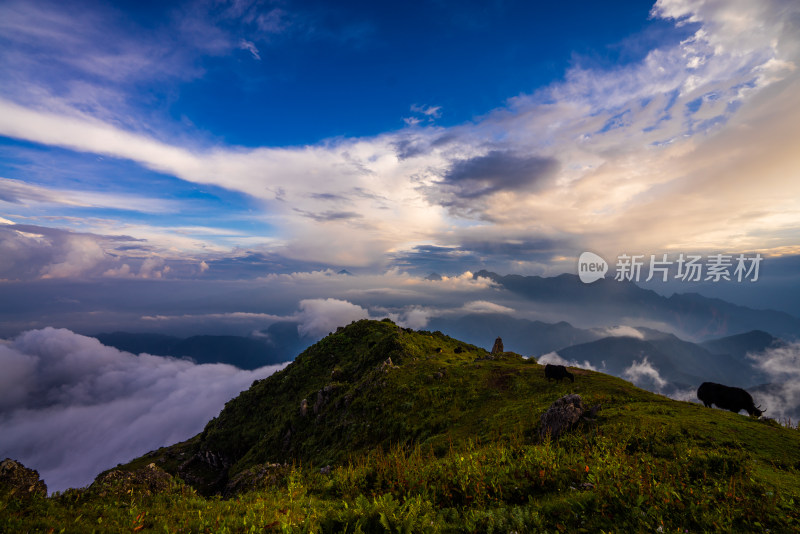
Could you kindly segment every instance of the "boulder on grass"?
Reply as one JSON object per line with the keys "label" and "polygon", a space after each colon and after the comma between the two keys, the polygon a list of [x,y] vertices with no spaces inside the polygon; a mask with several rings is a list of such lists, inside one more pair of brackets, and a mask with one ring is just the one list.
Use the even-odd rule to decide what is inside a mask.
{"label": "boulder on grass", "polygon": [[548,435],[552,438],[556,438],[571,429],[581,420],[590,420],[600,409],[600,404],[596,405],[590,410],[586,411],[583,405],[580,395],[576,394],[570,394],[556,400],[541,417],[540,421],[539,432],[540,438],[545,439]]}

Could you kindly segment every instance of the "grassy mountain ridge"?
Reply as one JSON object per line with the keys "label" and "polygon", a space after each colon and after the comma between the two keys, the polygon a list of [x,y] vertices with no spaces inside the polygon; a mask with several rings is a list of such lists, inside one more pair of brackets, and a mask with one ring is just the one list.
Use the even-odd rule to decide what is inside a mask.
{"label": "grassy mountain ridge", "polygon": [[[317,466],[338,465],[378,447],[386,451],[393,446],[420,446],[442,455],[455,443],[471,440],[487,443],[509,440],[513,434],[535,443],[538,418],[553,401],[568,393],[580,393],[586,405],[603,404],[599,427],[610,432],[666,426],[707,445],[720,442],[745,450],[772,450],[764,445],[785,432],[764,422],[691,403],[679,402],[645,391],[613,376],[575,368],[576,383],[547,382],[541,366],[510,352],[493,358],[486,350],[435,332],[413,332],[388,322],[364,321],[341,328],[301,354],[285,370],[258,382],[227,404],[218,417],[209,422],[203,432],[180,447],[183,473],[169,460],[171,449],[156,451],[132,463],[133,467],[155,460],[174,472],[204,481],[203,491],[221,491],[224,483],[259,464],[300,462]],[[781,452],[764,459],[767,463],[794,457],[790,465],[800,467],[800,441],[786,441]],[[723,428],[738,439],[730,442],[730,435],[716,437]],[[195,460],[184,461],[191,454]]]}
{"label": "grassy mountain ridge", "polygon": [[[90,488],[31,502],[0,500],[0,530],[33,530],[70,525],[72,531],[108,530],[318,532],[572,532],[691,531],[790,531],[800,526],[800,514],[795,505],[800,495],[800,432],[769,422],[656,395],[609,375],[574,368],[575,382],[547,382],[541,366],[512,352],[496,355],[436,332],[406,330],[388,321],[355,321],[307,349],[284,370],[258,382],[227,404],[220,414],[191,440],[152,452],[100,476]],[[570,392],[580,394],[585,406],[603,405],[597,417],[555,440],[539,439],[539,417],[555,400]],[[162,470],[177,477],[155,489],[136,480],[163,479]],[[221,492],[226,498],[202,496]]]}

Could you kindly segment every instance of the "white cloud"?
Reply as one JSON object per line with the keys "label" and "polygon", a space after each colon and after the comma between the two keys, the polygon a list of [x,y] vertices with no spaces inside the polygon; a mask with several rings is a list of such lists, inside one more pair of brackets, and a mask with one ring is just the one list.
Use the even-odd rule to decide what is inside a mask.
{"label": "white cloud", "polygon": [[[424,116],[428,123],[432,123],[436,119],[441,117],[441,106],[424,106],[415,104],[410,107],[411,112]],[[416,126],[424,120],[416,116],[403,119],[408,126]]]}
{"label": "white cloud", "polygon": [[39,471],[51,491],[87,485],[100,472],[151,450],[183,440],[201,431],[206,422],[218,414],[225,402],[250,385],[253,380],[263,378],[282,368],[283,364],[246,372],[224,364],[198,365],[188,361],[145,355],[137,356],[104,346],[95,339],[81,336],[67,330],[47,328],[24,333],[11,342],[0,344],[0,365],[5,370],[0,377],[0,425],[3,429],[3,438],[0,442],[0,456],[14,458]]}
{"label": "white cloud", "polygon": [[409,309],[405,310],[401,313],[389,313],[387,316],[400,326],[417,330],[425,328],[429,320],[433,313],[430,309],[414,306]]}
{"label": "white cloud", "polygon": [[634,328],[629,326],[621,325],[622,326],[617,326],[606,329],[603,332],[605,335],[615,337],[631,337],[639,339],[644,339],[644,334],[638,330]]}
{"label": "white cloud", "polygon": [[429,284],[433,287],[440,287],[454,290],[459,289],[484,289],[498,286],[495,282],[489,278],[480,276],[475,278],[471,271],[466,271],[459,276],[442,276],[441,280],[425,280],[424,283]]}
{"label": "white cloud", "polygon": [[120,267],[113,268],[106,270],[103,274],[104,277],[121,278],[128,278],[133,276],[130,265],[126,264],[122,264]]}
{"label": "white cloud", "polygon": [[302,337],[320,338],[335,330],[340,326],[345,326],[353,321],[369,318],[369,312],[360,306],[351,303],[347,301],[331,298],[325,299],[307,299],[300,301],[300,309],[298,330]]}
{"label": "white cloud", "polygon": [[256,46],[253,42],[242,39],[239,45],[240,48],[247,51],[251,54],[253,58],[260,61],[261,59],[258,48]]}
{"label": "white cloud", "polygon": [[105,252],[94,238],[87,236],[70,235],[63,243],[61,254],[57,256],[55,262],[45,266],[41,271],[42,278],[68,278],[77,277],[94,268],[106,258]]}
{"label": "white cloud", "polygon": [[226,313],[194,314],[172,315],[147,315],[142,317],[144,320],[156,322],[169,322],[184,321],[189,322],[210,321],[225,322],[230,321],[234,322],[243,321],[248,322],[253,321],[257,321],[261,324],[283,320],[297,320],[297,315],[284,316],[266,313],[240,312],[228,312]]}
{"label": "white cloud", "polygon": [[136,211],[147,213],[161,213],[178,209],[178,203],[154,197],[143,197],[124,193],[112,194],[86,190],[75,190],[51,188],[30,184],[17,180],[9,179],[0,177],[0,202],[15,203],[29,205],[42,204],[48,207],[59,205],[71,207],[87,207]]}
{"label": "white cloud", "polygon": [[765,390],[753,394],[756,405],[761,404],[766,411],[766,415],[779,420],[792,419],[795,425],[800,417],[800,341],[782,346],[769,348],[762,353],[754,353],[748,354],[748,358],[754,361],[756,367],[767,374],[770,379],[770,386]]}
{"label": "white cloud", "polygon": [[642,361],[635,361],[627,368],[623,371],[622,376],[638,386],[650,389],[660,390],[667,385],[667,381],[663,379],[658,371],[649,361],[646,356]]}
{"label": "white cloud", "polygon": [[464,312],[471,313],[477,313],[481,314],[492,313],[509,314],[514,313],[515,310],[509,307],[483,300],[477,300],[465,304],[462,309]]}
{"label": "white cloud", "polygon": [[797,342],[778,347],[768,349],[761,353],[749,353],[747,357],[754,361],[757,367],[766,373],[772,378],[778,380],[793,380],[800,379],[800,342]]}
{"label": "white cloud", "polygon": [[160,278],[169,271],[169,266],[166,266],[163,259],[156,256],[152,256],[145,259],[140,267],[139,273],[139,277],[144,278]]}

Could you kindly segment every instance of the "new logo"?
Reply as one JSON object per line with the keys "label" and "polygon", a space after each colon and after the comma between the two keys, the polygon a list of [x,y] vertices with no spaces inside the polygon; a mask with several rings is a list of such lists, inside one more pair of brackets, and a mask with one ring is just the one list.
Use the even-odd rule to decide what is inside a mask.
{"label": "new logo", "polygon": [[603,258],[598,255],[591,252],[583,252],[578,259],[578,274],[581,281],[588,284],[603,278],[608,270],[608,264]]}

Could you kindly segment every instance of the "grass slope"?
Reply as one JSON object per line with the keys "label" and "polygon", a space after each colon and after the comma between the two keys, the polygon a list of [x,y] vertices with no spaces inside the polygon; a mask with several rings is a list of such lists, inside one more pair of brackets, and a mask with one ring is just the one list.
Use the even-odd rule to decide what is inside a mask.
{"label": "grass slope", "polygon": [[[152,452],[122,467],[132,478],[104,474],[88,489],[24,501],[0,496],[0,530],[135,531],[147,530],[197,532],[499,532],[700,531],[790,531],[800,527],[800,514],[794,504],[800,496],[800,432],[769,422],[662,397],[637,388],[619,378],[577,369],[575,384],[546,382],[542,367],[511,352],[489,360],[486,351],[435,332],[412,332],[388,322],[359,321],[334,333],[305,351],[285,370],[257,383],[228,404],[200,435],[186,442]],[[538,440],[538,418],[553,401],[568,393],[580,393],[586,405],[603,404],[596,422],[584,424],[556,441]],[[156,487],[147,483],[153,473],[163,474],[170,482]]]}

